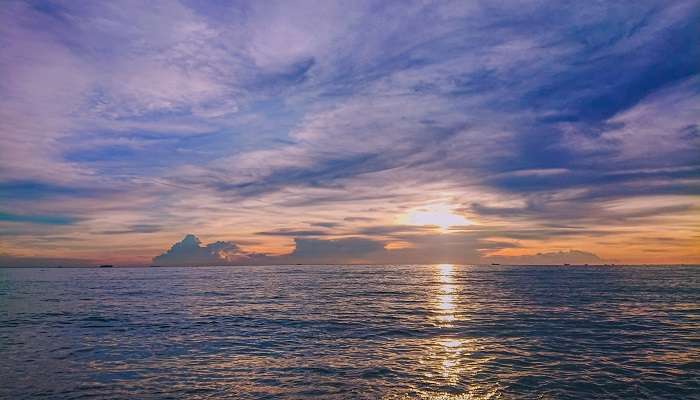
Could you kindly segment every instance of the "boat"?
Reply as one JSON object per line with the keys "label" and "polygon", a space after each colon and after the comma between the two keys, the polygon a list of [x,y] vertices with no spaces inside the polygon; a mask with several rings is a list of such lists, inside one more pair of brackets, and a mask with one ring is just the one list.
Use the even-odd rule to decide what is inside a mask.
{"label": "boat", "polygon": [[111,268],[115,267],[113,265],[105,264],[103,265],[99,265],[99,268]]}

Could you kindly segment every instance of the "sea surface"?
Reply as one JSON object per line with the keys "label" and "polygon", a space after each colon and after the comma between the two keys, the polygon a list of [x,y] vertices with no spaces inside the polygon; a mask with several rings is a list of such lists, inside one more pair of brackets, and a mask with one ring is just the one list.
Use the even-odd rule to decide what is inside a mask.
{"label": "sea surface", "polygon": [[546,267],[516,266],[396,265],[388,266],[307,266],[65,269],[0,269],[0,399],[170,398],[177,399],[231,398],[250,399],[380,399],[420,398],[451,399],[700,399],[700,267]]}

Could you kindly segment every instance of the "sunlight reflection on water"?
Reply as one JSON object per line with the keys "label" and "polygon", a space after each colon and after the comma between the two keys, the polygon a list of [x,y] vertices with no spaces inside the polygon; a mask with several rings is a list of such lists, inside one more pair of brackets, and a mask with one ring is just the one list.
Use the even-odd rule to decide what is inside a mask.
{"label": "sunlight reflection on water", "polygon": [[[442,380],[449,385],[455,387],[459,386],[460,380],[464,375],[464,364],[469,364],[469,353],[475,350],[476,340],[455,338],[447,332],[436,337],[435,342],[437,346],[435,351],[436,363],[435,370],[440,371]],[[452,264],[440,264],[435,267],[438,283],[436,290],[436,309],[438,325],[442,330],[453,328],[456,320],[456,306],[458,299],[458,289],[455,279],[456,266]],[[453,400],[466,399],[473,400],[498,398],[498,392],[496,388],[484,392],[476,382],[469,382],[467,393],[454,394],[450,393],[434,393],[424,396],[430,399],[448,399]],[[473,375],[477,363],[472,363],[470,371]]]}
{"label": "sunlight reflection on water", "polygon": [[437,274],[440,284],[437,290],[437,319],[441,326],[450,327],[452,322],[455,320],[455,307],[456,295],[454,294],[456,290],[453,280],[453,273],[454,265],[450,264],[441,264],[437,266]]}

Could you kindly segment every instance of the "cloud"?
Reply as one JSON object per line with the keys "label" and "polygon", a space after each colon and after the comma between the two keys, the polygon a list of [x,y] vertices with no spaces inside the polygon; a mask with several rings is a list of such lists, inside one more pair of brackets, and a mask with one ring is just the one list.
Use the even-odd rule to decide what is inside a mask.
{"label": "cloud", "polygon": [[21,222],[38,224],[59,225],[70,225],[76,223],[77,219],[69,216],[57,215],[20,215],[0,212],[0,222]]}
{"label": "cloud", "polygon": [[126,229],[118,230],[108,230],[100,232],[102,234],[115,235],[126,234],[143,233],[147,234],[159,232],[163,230],[163,226],[152,224],[136,224],[128,226]]}
{"label": "cloud", "polygon": [[342,225],[336,222],[313,222],[309,225],[325,228],[334,228],[339,226]]}
{"label": "cloud", "polygon": [[[424,235],[404,238],[411,247],[394,249],[388,246],[388,242],[360,237],[349,237],[330,239],[294,238],[294,250],[287,254],[273,255],[245,251],[232,241],[217,241],[203,246],[200,240],[194,235],[188,234],[164,253],[153,258],[153,264],[164,266],[217,266],[294,264],[298,263],[319,264],[383,263],[388,264],[428,264],[441,263],[474,264],[496,262],[506,264],[538,265],[553,264],[599,264],[605,261],[593,253],[576,250],[538,253],[530,255],[510,256],[484,256],[483,252],[518,247],[512,243],[482,240],[464,235],[453,235],[449,238],[442,235]],[[87,267],[103,263],[104,256],[99,259],[71,258],[32,256],[19,256],[0,253],[0,266],[19,267],[54,267],[58,266],[73,267]]]}
{"label": "cloud", "polygon": [[[442,236],[442,243],[420,228],[390,227],[408,209],[438,202],[455,205],[496,239],[526,248],[589,248],[601,253],[614,250],[595,244],[606,230],[620,235],[627,248],[637,246],[634,234],[663,230],[686,238],[698,232],[692,221],[700,192],[698,149],[700,50],[696,43],[700,12],[697,1],[567,4],[533,1],[519,4],[475,2],[367,1],[350,2],[242,2],[231,5],[209,2],[53,3],[49,6],[13,1],[0,9],[0,196],[8,216],[65,216],[75,223],[61,225],[16,220],[3,246],[22,255],[38,240],[52,235],[81,238],[81,246],[63,246],[66,253],[98,255],[115,249],[147,259],[175,233],[195,229],[204,235],[221,235],[235,225],[239,238],[256,237],[277,254],[290,249],[290,237],[363,238],[383,244],[392,239],[412,247],[357,255],[372,260],[427,260],[420,252],[442,260],[477,261],[488,245],[486,236]],[[631,206],[642,199],[652,205],[645,211]],[[574,228],[551,230],[551,221]],[[226,257],[245,257],[230,248]]]}
{"label": "cloud", "polygon": [[202,246],[200,240],[195,235],[187,234],[181,242],[176,243],[166,252],[158,256],[154,257],[153,262],[158,265],[177,266],[225,265],[240,263],[246,260],[246,256],[235,243],[231,242],[219,241]]}
{"label": "cloud", "polygon": [[299,262],[314,263],[345,263],[368,262],[373,254],[383,252],[384,250],[384,243],[370,239],[358,237],[346,237],[348,238],[330,239],[324,240],[320,239],[300,238],[294,238],[295,247],[293,252],[289,255],[289,259]]}
{"label": "cloud", "polygon": [[247,252],[231,241],[219,241],[202,246],[201,241],[194,235],[188,233],[183,240],[175,244],[166,252],[153,258],[153,263],[157,265],[174,266],[236,265],[265,264],[317,263],[344,263],[367,262],[367,257],[374,253],[384,251],[384,244],[378,241],[357,237],[351,237],[332,239],[294,238],[295,247],[291,253],[280,255],[271,255],[259,253]]}
{"label": "cloud", "polygon": [[570,264],[601,263],[602,259],[592,253],[575,250],[515,256],[489,256],[484,253],[500,250],[517,248],[517,244],[482,239],[466,234],[441,235],[437,234],[429,235],[425,234],[402,237],[408,247],[391,248],[388,241],[378,240],[362,237],[345,237],[333,239],[303,238],[294,238],[294,248],[289,254],[275,255],[245,252],[232,242],[216,242],[203,246],[195,235],[187,235],[182,241],[175,244],[165,253],[152,259],[155,264],[185,266],[211,265],[294,264],[298,263],[313,264],[354,264],[358,263],[415,264],[451,263],[460,264],[473,264],[497,262],[508,264]]}
{"label": "cloud", "polygon": [[289,236],[293,237],[312,236],[324,236],[330,234],[326,231],[318,230],[305,230],[283,229],[277,229],[279,230],[257,232],[256,235],[271,236]]}

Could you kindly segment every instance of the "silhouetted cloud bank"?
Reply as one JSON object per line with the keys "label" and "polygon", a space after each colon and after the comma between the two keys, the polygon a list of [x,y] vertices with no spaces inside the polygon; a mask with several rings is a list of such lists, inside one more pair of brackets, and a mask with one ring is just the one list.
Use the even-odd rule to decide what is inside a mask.
{"label": "silhouetted cloud bank", "polygon": [[295,249],[288,254],[274,255],[246,252],[233,242],[227,241],[219,241],[205,245],[194,235],[188,234],[179,242],[174,244],[169,250],[153,259],[154,264],[169,266],[251,265],[304,263],[313,264],[382,263],[427,264],[442,262],[464,264],[479,263],[530,264],[594,264],[605,262],[593,253],[576,250],[550,252],[516,256],[480,256],[477,251],[468,248],[458,241],[447,241],[448,237],[438,238],[422,238],[423,247],[391,249],[383,242],[361,237],[352,237],[333,239],[294,238]]}
{"label": "silhouetted cloud bank", "polygon": [[218,265],[239,264],[244,263],[249,260],[248,256],[233,242],[219,241],[202,246],[200,239],[194,235],[188,233],[181,241],[174,244],[169,250],[153,259],[154,263],[160,265]]}

